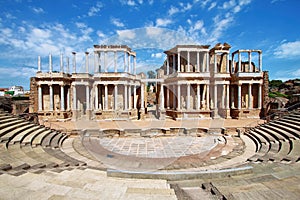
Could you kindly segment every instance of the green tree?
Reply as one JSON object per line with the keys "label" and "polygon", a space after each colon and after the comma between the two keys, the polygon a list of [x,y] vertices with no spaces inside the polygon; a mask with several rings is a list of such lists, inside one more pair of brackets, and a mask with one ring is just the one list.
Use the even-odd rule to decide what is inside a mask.
{"label": "green tree", "polygon": [[147,72],[148,78],[152,79],[156,78],[156,75],[154,71],[151,70]]}

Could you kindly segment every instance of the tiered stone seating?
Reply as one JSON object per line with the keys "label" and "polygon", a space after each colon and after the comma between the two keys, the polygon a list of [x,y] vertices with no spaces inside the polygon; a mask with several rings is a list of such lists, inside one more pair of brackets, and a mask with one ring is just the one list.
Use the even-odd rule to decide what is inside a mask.
{"label": "tiered stone seating", "polygon": [[299,199],[299,189],[300,179],[298,175],[300,167],[298,164],[285,165],[276,163],[265,163],[258,165],[253,163],[253,173],[229,176],[215,177],[204,177],[194,180],[188,180],[170,181],[171,187],[174,188],[176,194],[181,194],[176,197],[184,197],[180,199],[239,199],[243,200],[254,199],[290,199],[294,200]]}
{"label": "tiered stone seating", "polygon": [[92,169],[74,169],[70,171],[65,170],[59,173],[52,171],[45,173],[38,174],[29,172],[20,176],[13,176],[9,174],[4,174],[0,176],[0,186],[1,184],[0,193],[1,199],[47,199],[51,200],[58,199],[86,200],[107,199],[121,199],[125,200],[140,199],[177,200],[174,190],[169,187],[169,185],[166,180],[155,180],[116,178],[106,176],[106,172]]}
{"label": "tiered stone seating", "polygon": [[68,137],[67,135],[29,122],[23,119],[9,115],[0,111],[0,156],[0,170],[8,170],[9,173],[19,175],[28,171],[31,170],[46,168],[50,169],[54,167],[81,166],[87,165],[86,164],[71,157],[64,153],[61,149],[62,142]]}
{"label": "tiered stone seating", "polygon": [[277,120],[274,120],[266,124],[261,125],[255,128],[248,130],[245,134],[251,139],[252,139],[256,146],[256,154],[252,157],[247,159],[248,161],[255,162],[279,161],[298,162],[300,157],[300,130],[299,121],[300,117],[299,112],[294,112],[291,114],[283,117]]}

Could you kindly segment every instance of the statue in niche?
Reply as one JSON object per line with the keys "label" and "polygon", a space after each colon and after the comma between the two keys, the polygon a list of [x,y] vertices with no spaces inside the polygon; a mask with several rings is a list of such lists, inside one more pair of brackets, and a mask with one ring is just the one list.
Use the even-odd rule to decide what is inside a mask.
{"label": "statue in niche", "polygon": [[151,84],[149,88],[149,92],[152,93],[153,93],[154,89],[154,86]]}

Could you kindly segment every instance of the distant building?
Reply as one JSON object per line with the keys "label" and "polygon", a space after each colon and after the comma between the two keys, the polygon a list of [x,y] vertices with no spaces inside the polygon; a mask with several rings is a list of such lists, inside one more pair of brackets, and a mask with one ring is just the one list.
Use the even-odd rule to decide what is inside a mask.
{"label": "distant building", "polygon": [[[124,119],[143,119],[146,115],[147,90],[146,86],[148,82],[156,83],[157,100],[158,104],[158,116],[162,119],[169,117],[176,119],[227,118],[259,118],[265,104],[268,84],[264,84],[268,79],[264,78],[265,74],[262,70],[262,50],[237,50],[230,55],[230,45],[225,43],[216,45],[209,50],[209,45],[178,45],[164,52],[168,57],[159,71],[156,79],[147,79],[144,73],[136,74],[136,54],[126,45],[94,45],[94,73],[90,75],[88,52],[86,52],[85,73],[76,73],[76,53],[73,51],[73,70],[70,74],[68,58],[66,69],[64,68],[62,55],[60,63],[60,72],[52,72],[52,55],[49,55],[49,69],[46,73],[41,71],[40,56],[38,60],[38,71],[35,77],[31,78],[31,112],[36,112],[43,118],[71,118],[75,120],[83,117],[89,119],[113,120]],[[242,60],[242,56],[248,58],[246,61]]]}

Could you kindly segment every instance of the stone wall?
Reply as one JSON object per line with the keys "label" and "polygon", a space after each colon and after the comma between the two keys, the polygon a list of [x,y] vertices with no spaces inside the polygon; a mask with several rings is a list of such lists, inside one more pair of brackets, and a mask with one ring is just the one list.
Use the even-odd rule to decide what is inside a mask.
{"label": "stone wall", "polygon": [[38,91],[36,82],[36,78],[35,77],[31,77],[30,80],[30,98],[29,96],[30,102],[29,109],[29,113],[34,113],[38,111]]}
{"label": "stone wall", "polygon": [[262,108],[261,117],[265,117],[266,116],[268,111],[267,108],[268,110],[268,105],[270,101],[269,97],[268,93],[269,95],[269,76],[268,71],[263,71],[263,78],[262,95]]}

